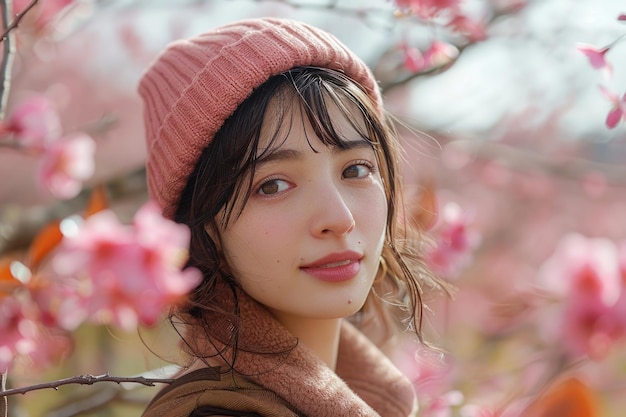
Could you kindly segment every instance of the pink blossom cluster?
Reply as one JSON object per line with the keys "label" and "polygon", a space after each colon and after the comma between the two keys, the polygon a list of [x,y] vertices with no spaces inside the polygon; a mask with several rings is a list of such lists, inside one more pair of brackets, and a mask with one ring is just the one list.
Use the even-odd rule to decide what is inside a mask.
{"label": "pink blossom cluster", "polygon": [[430,69],[444,66],[454,61],[459,56],[459,51],[457,47],[449,43],[435,39],[431,43],[427,50],[423,52],[405,42],[401,45],[404,55],[404,66],[410,71],[416,73]]}
{"label": "pink blossom cluster", "polygon": [[[486,30],[484,22],[478,21],[469,17],[463,10],[463,0],[395,0],[395,4],[403,14],[415,16],[421,20],[429,23],[436,22],[442,26],[465,36],[472,41],[478,41],[486,39]],[[516,7],[521,7],[519,3],[523,4],[523,1],[518,0]]]}
{"label": "pink blossom cluster", "polygon": [[152,326],[162,314],[165,308],[197,285],[201,279],[199,271],[195,269],[179,270],[186,258],[185,249],[189,240],[189,231],[187,227],[164,219],[155,203],[149,202],[137,212],[132,226],[122,225],[111,211],[106,210],[89,217],[79,226],[76,234],[71,233],[66,236],[53,261],[58,287],[62,290],[58,318],[64,328],[73,329],[84,320],[90,319],[98,323],[111,323],[123,329],[130,330],[139,324]]}
{"label": "pink blossom cluster", "polygon": [[190,234],[187,227],[163,218],[155,203],[149,201],[136,213],[132,225],[123,225],[110,210],[103,210],[85,219],[69,218],[62,221],[63,240],[54,253],[47,269],[35,272],[17,261],[11,262],[2,272],[0,283],[0,371],[6,370],[17,357],[25,356],[40,364],[68,345],[69,333],[86,321],[115,326],[128,331],[139,325],[152,326],[170,307],[200,282],[201,272],[192,268],[181,269],[186,260]]}
{"label": "pink blossom cluster", "polygon": [[473,253],[480,242],[480,237],[476,231],[471,228],[471,217],[467,212],[462,209],[460,205],[454,202],[448,202],[442,208],[437,223],[434,227],[432,233],[435,239],[435,244],[428,255],[429,265],[441,276],[447,279],[451,279],[459,274],[463,267],[467,266],[471,262]]}
{"label": "pink blossom cluster", "polygon": [[6,372],[11,365],[19,358],[28,358],[31,365],[38,367],[44,366],[54,358],[61,356],[71,348],[71,341],[68,335],[62,329],[54,327],[48,313],[40,301],[49,300],[50,294],[46,293],[47,285],[32,274],[29,268],[20,262],[13,260],[4,260],[0,266],[0,373]]}
{"label": "pink blossom cluster", "polygon": [[[470,17],[462,10],[462,0],[393,0],[399,10],[399,14],[403,16],[411,16],[416,18],[432,27],[440,26],[454,33],[460,34],[472,42],[476,42],[486,39],[486,22]],[[406,42],[401,43],[401,48],[404,55],[404,67],[412,72],[420,72],[435,68],[443,67],[453,62],[459,56],[459,50],[455,45],[434,37],[428,48],[422,51]],[[523,0],[516,3],[524,4]]]}
{"label": "pink blossom cluster", "polygon": [[0,372],[6,372],[17,354],[25,356],[30,355],[36,352],[40,334],[38,325],[36,321],[32,319],[33,315],[26,310],[31,306],[25,302],[20,298],[5,296],[0,299]]}
{"label": "pink blossom cluster", "polygon": [[38,180],[41,185],[57,198],[66,199],[73,198],[81,191],[84,181],[88,180],[94,172],[95,141],[88,135],[81,132],[74,133],[63,136],[60,117],[53,105],[46,97],[40,95],[31,97],[18,105],[13,111],[7,120],[0,121],[0,137],[8,137],[10,145],[35,156],[39,158]]}
{"label": "pink blossom cluster", "polygon": [[605,238],[588,238],[579,234],[571,234],[563,237],[552,256],[545,261],[540,270],[539,279],[542,286],[556,296],[559,302],[560,314],[558,321],[553,323],[546,323],[549,333],[555,336],[573,358],[583,355],[598,360],[607,356],[612,346],[626,338],[626,241],[619,244]]}
{"label": "pink blossom cluster", "polygon": [[[616,45],[621,38],[604,47],[599,47],[583,43],[577,43],[577,49],[586,56],[592,67],[600,71],[603,75],[606,81],[611,81],[613,73],[613,68],[611,63],[606,58],[607,53]],[[609,102],[611,106],[606,118],[605,123],[608,128],[613,129],[626,119],[626,91],[621,95],[612,89],[603,85],[598,88]],[[626,21],[626,14],[620,14],[617,21]]]}

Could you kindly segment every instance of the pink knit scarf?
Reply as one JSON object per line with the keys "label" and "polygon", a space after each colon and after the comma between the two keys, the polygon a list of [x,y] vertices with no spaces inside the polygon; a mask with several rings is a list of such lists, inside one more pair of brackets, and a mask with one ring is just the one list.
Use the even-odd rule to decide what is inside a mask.
{"label": "pink knit scarf", "polygon": [[[236,371],[251,381],[265,387],[283,398],[305,415],[319,417],[355,417],[359,416],[408,417],[415,409],[415,395],[411,384],[381,351],[357,329],[346,321],[342,323],[336,373],[303,344],[294,345],[294,336],[271,316],[268,311],[244,293],[239,291],[240,324],[239,349],[234,366]],[[285,350],[285,355],[265,354],[258,352],[274,352]],[[195,346],[200,346],[201,341],[196,339]]]}

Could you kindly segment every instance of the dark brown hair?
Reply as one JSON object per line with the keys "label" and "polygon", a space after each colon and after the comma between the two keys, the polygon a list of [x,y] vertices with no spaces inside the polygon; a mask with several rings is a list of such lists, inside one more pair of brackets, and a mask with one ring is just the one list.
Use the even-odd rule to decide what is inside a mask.
{"label": "dark brown hair", "polygon": [[[406,327],[411,327],[421,340],[423,309],[422,297],[424,284],[435,286],[442,285],[431,274],[422,259],[424,239],[419,230],[399,219],[399,212],[402,208],[401,183],[399,172],[400,147],[396,133],[388,116],[370,100],[360,87],[342,73],[334,70],[312,67],[299,67],[273,77],[255,90],[226,121],[211,143],[202,154],[182,194],[175,217],[175,221],[189,225],[192,232],[188,265],[199,269],[204,277],[203,281],[190,295],[187,302],[178,311],[178,317],[191,317],[199,323],[206,323],[207,314],[231,315],[229,341],[235,345],[237,340],[237,311],[219,311],[217,287],[227,286],[236,298],[237,278],[231,276],[220,250],[219,231],[240,215],[251,193],[253,175],[258,157],[261,127],[269,109],[279,121],[278,126],[291,115],[289,109],[299,104],[315,133],[325,145],[340,148],[348,146],[336,131],[326,103],[332,102],[360,135],[375,151],[384,185],[388,209],[386,233],[381,263],[373,288],[356,322],[364,326],[368,319],[381,320],[386,331],[392,332],[391,323],[401,316]],[[272,143],[264,149],[274,148],[282,144],[280,135],[275,135]],[[355,107],[361,113],[362,120],[353,120]]]}

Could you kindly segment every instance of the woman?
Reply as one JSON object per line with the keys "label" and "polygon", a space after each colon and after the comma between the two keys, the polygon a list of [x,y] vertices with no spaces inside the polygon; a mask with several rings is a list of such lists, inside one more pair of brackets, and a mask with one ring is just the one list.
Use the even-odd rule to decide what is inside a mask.
{"label": "woman", "polygon": [[192,235],[188,265],[202,271],[204,280],[170,318],[181,336],[187,361],[176,381],[155,396],[143,416],[368,416],[405,417],[416,412],[412,385],[371,341],[384,330],[384,340],[409,322],[420,337],[422,285],[436,285],[419,257],[423,240],[400,219],[400,179],[398,171],[399,142],[383,109],[378,86],[366,65],[331,35],[309,25],[285,19],[267,18],[240,21],[168,46],[143,76],[138,90],[144,100],[148,150],[147,176],[150,194],[161,205],[164,215],[190,227]]}

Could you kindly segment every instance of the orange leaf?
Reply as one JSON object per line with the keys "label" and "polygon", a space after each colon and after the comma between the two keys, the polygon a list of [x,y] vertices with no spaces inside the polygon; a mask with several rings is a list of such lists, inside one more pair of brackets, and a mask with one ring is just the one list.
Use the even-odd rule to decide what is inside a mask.
{"label": "orange leaf", "polygon": [[594,396],[589,387],[576,378],[569,378],[548,389],[545,393],[527,407],[525,411],[520,415],[523,417],[598,417]]}
{"label": "orange leaf", "polygon": [[434,226],[437,218],[438,208],[435,188],[432,182],[426,182],[420,187],[421,191],[419,195],[412,203],[410,211],[410,217],[411,221],[421,228],[427,230]]}
{"label": "orange leaf", "polygon": [[92,191],[86,208],[85,209],[85,218],[86,218],[109,207],[105,188],[103,185],[99,185],[94,187]]}
{"label": "orange leaf", "polygon": [[0,297],[12,294],[12,290],[20,286],[21,282],[15,278],[11,270],[11,265],[13,260],[8,258],[0,259]]}
{"label": "orange leaf", "polygon": [[42,228],[35,237],[30,245],[28,258],[30,263],[30,267],[33,271],[39,266],[42,261],[61,241],[63,237],[60,228],[60,221],[56,220],[51,222]]}

